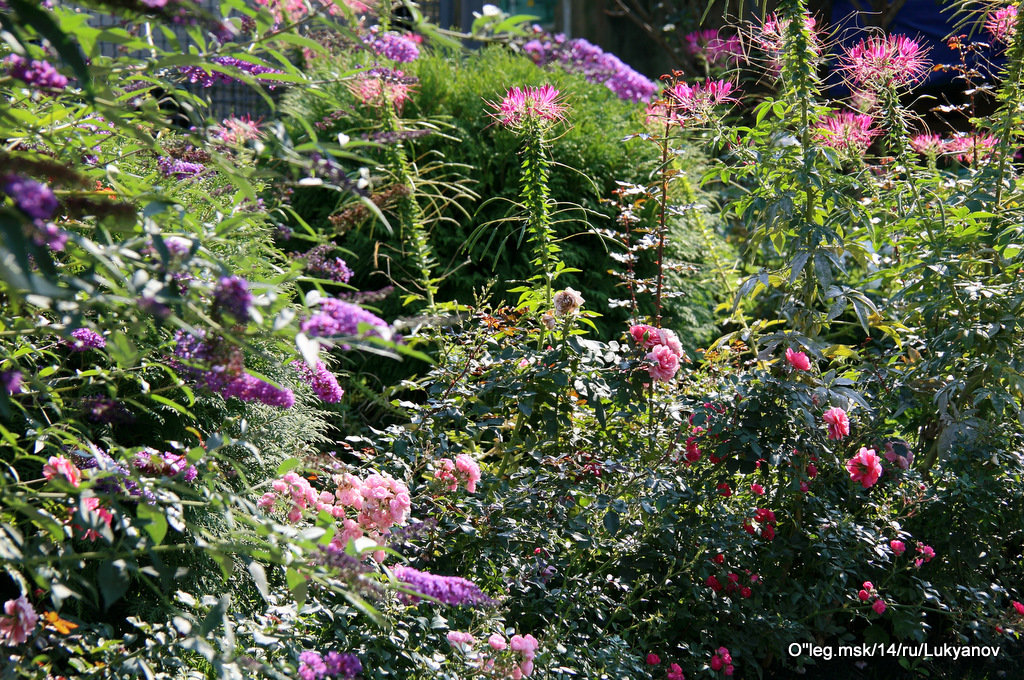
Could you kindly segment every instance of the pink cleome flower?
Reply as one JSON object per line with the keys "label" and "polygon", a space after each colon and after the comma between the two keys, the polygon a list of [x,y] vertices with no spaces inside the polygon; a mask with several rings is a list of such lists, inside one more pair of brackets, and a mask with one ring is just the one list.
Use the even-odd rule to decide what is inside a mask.
{"label": "pink cleome flower", "polygon": [[704,82],[691,85],[684,83],[677,83],[666,90],[667,113],[670,123],[681,124],[691,120],[705,120],[709,119],[715,107],[723,103],[736,101],[732,95],[736,89],[734,85],[727,81],[708,79]]}
{"label": "pink cleome flower", "polygon": [[787,348],[785,355],[787,361],[794,369],[802,371],[807,371],[811,369],[811,364],[806,354],[801,351],[795,351],[791,348]]}
{"label": "pink cleome flower", "polygon": [[831,440],[840,440],[850,434],[850,424],[846,412],[840,408],[836,407],[830,409],[824,413],[823,420],[829,425],[829,434],[828,438]]}
{"label": "pink cleome flower", "polygon": [[873,127],[874,120],[870,115],[847,112],[838,112],[825,117],[815,126],[814,136],[817,141],[826,146],[841,150],[849,150],[859,154],[865,151],[880,131]]}
{"label": "pink cleome flower", "polygon": [[560,92],[551,85],[544,85],[540,87],[513,87],[508,90],[503,100],[499,103],[488,103],[496,111],[490,115],[507,128],[516,129],[530,122],[537,123],[556,122],[564,119],[567,108],[560,98]]}
{"label": "pink cleome flower", "polygon": [[689,33],[685,37],[685,48],[688,53],[695,56],[699,55],[703,56],[709,66],[726,66],[739,62],[742,54],[742,47],[739,37],[735,35],[720,37],[718,30],[708,29]]}
{"label": "pink cleome flower", "polygon": [[1014,5],[1009,5],[992,12],[988,17],[985,23],[985,29],[992,37],[994,41],[1006,44],[1010,43],[1013,37],[1015,27],[1017,12],[1017,7]]}
{"label": "pink cleome flower", "polygon": [[874,485],[878,480],[883,470],[881,463],[881,459],[877,456],[874,450],[862,446],[858,453],[845,464],[849,472],[851,481],[860,482],[865,489]]}
{"label": "pink cleome flower", "polygon": [[991,135],[964,134],[956,136],[945,142],[945,151],[953,155],[959,162],[967,164],[974,163],[991,157],[995,148],[998,144],[998,139]]}
{"label": "pink cleome flower", "polygon": [[945,142],[939,135],[931,134],[920,134],[910,138],[910,146],[917,153],[927,157],[936,157],[944,152],[946,148]]}
{"label": "pink cleome flower", "polygon": [[6,601],[4,605],[4,612],[7,616],[0,616],[0,638],[6,646],[14,646],[24,643],[37,624],[38,616],[33,608],[24,595],[18,598]]}
{"label": "pink cleome flower", "polygon": [[842,58],[841,68],[854,85],[874,88],[891,86],[904,87],[913,85],[925,77],[928,72],[929,66],[926,56],[928,50],[916,41],[904,35],[876,36],[864,39],[849,49]]}
{"label": "pink cleome flower", "polygon": [[[767,55],[770,70],[777,75],[781,72],[783,62],[787,31],[790,23],[788,19],[783,19],[773,14],[768,16],[762,26],[751,35],[751,42]],[[807,14],[804,18],[804,26],[810,37],[810,49],[816,55],[820,55],[822,51],[822,45],[820,37],[815,29],[816,22],[813,16]]]}

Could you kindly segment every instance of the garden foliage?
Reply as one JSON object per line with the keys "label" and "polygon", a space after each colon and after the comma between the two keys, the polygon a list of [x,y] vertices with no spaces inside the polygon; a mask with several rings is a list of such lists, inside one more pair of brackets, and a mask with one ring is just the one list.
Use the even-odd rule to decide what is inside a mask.
{"label": "garden foliage", "polygon": [[[742,65],[709,40],[718,79],[667,78],[656,96],[604,78],[635,75],[593,46],[542,35],[489,8],[473,37],[499,43],[472,53],[421,19],[413,3],[326,2],[224,2],[216,15],[183,0],[84,2],[93,12],[115,12],[122,22],[102,29],[73,7],[9,0],[0,4],[5,43],[0,83],[0,508],[0,678],[112,677],[499,678],[788,677],[824,661],[787,653],[790,644],[916,643],[1000,646],[1000,657],[975,671],[1021,671],[1024,583],[1022,305],[1021,187],[1016,153],[1021,126],[1024,20],[1008,7],[978,18],[1007,55],[996,74],[1000,108],[959,133],[923,130],[902,104],[930,69],[926,52],[910,37],[870,37],[833,56],[799,0],[745,30],[753,47]],[[263,115],[213,114],[207,88],[241,81],[267,101]],[[962,676],[963,668],[943,658],[871,658],[864,673]],[[838,68],[857,93],[846,103],[826,98],[818,76]]]}

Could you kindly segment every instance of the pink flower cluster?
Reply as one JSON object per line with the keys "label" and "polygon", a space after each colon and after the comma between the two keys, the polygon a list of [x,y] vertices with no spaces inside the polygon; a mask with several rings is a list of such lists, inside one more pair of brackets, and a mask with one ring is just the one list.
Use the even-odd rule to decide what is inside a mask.
{"label": "pink flower cluster", "polygon": [[721,670],[725,676],[732,676],[734,672],[734,668],[731,655],[728,649],[723,646],[718,648],[713,654],[709,664],[712,670],[717,672]]}
{"label": "pink flower cluster", "polygon": [[999,142],[997,138],[988,134],[959,134],[949,139],[944,139],[937,135],[931,134],[921,134],[910,138],[910,145],[920,155],[932,158],[944,155],[953,157],[958,161],[965,164],[969,164],[990,158]]}
{"label": "pink flower cluster", "polygon": [[[788,19],[783,19],[772,13],[758,30],[751,35],[752,43],[765,53],[768,59],[769,67],[775,75],[781,74],[787,30],[790,23]],[[822,48],[821,40],[815,29],[816,20],[809,14],[804,16],[804,26],[810,37],[810,48],[814,54],[820,55]]]}
{"label": "pink flower cluster", "polygon": [[[661,113],[668,123],[681,125],[691,122],[707,121],[711,116],[715,107],[723,103],[736,101],[733,95],[736,88],[731,82],[720,80],[713,80],[709,78],[703,83],[696,83],[692,85],[685,83],[677,83],[665,91],[665,98]],[[648,116],[658,117],[658,111],[649,107]]]}
{"label": "pink flower cluster", "polygon": [[852,47],[843,55],[840,67],[855,86],[874,88],[911,86],[924,78],[928,72],[927,48],[916,41],[904,35],[875,36],[864,39]]}
{"label": "pink flower cluster", "polygon": [[401,113],[405,104],[410,100],[413,90],[412,85],[416,82],[415,78],[406,77],[403,71],[379,67],[370,70],[358,77],[349,84],[348,89],[363,105],[372,107],[393,106],[397,112]]}
{"label": "pink flower cluster", "polygon": [[454,461],[448,458],[441,458],[438,462],[440,468],[434,478],[446,484],[449,491],[455,491],[460,484],[464,484],[468,493],[475,493],[477,483],[481,477],[480,467],[473,458],[466,454],[458,454]]}
{"label": "pink flower cluster", "polygon": [[[507,658],[502,661],[481,654],[478,659],[481,674],[496,678],[519,680],[532,675],[539,642],[531,635],[514,635],[508,640],[498,632],[488,636],[487,645],[491,651]],[[447,638],[452,647],[466,654],[471,653],[477,641],[469,632],[449,631]],[[517,654],[501,655],[506,649]]]}
{"label": "pink flower cluster", "polygon": [[532,635],[528,634],[524,636],[514,635],[510,641],[510,646],[513,651],[520,652],[523,659],[518,668],[513,669],[511,676],[514,680],[520,680],[521,677],[527,677],[532,674],[534,667],[534,661],[539,643]]}
{"label": "pink flower cluster", "polygon": [[860,154],[867,150],[875,136],[880,132],[873,126],[874,120],[870,115],[847,112],[838,112],[821,119],[814,129],[814,136],[817,141],[825,146],[840,150],[847,150]]}
{"label": "pink flower cluster", "polygon": [[24,643],[35,628],[39,617],[24,595],[15,599],[6,601],[4,605],[5,616],[0,616],[0,638],[6,646],[16,646]]}
{"label": "pink flower cluster", "polygon": [[641,348],[650,350],[645,357],[651,363],[648,367],[648,372],[652,379],[664,382],[670,381],[678,371],[682,354],[682,346],[676,334],[670,330],[641,324],[632,326],[629,331],[632,338]]}
{"label": "pink flower cluster", "polygon": [[719,38],[719,30],[708,29],[689,33],[685,37],[685,48],[688,53],[694,56],[702,56],[709,66],[728,66],[739,62],[742,55],[742,49],[740,38],[734,35]]}
{"label": "pink flower cluster", "polygon": [[290,505],[287,513],[288,521],[297,522],[302,518],[303,510],[317,502],[319,496],[307,480],[294,472],[288,472],[281,478],[274,481],[272,485],[274,491],[265,493],[258,503],[258,507],[267,510],[272,509],[280,498],[286,499]]}
{"label": "pink flower cluster", "polygon": [[921,556],[915,559],[915,567],[920,568],[923,564],[931,561],[935,556],[935,550],[930,546],[918,542],[916,546],[916,551]]}
{"label": "pink flower cluster", "polygon": [[685,675],[684,675],[681,667],[676,663],[672,663],[669,668],[667,675],[667,680],[685,680]]}
{"label": "pink flower cluster", "polygon": [[866,489],[874,485],[878,480],[883,471],[880,459],[874,450],[862,446],[858,453],[845,464],[852,481],[860,483]]}
{"label": "pink flower cluster", "polygon": [[[770,541],[774,539],[775,535],[776,516],[772,510],[765,508],[757,508],[755,512],[753,520],[760,528],[760,537],[765,540]],[[744,520],[743,528],[748,533],[752,535],[757,535],[757,528],[748,520]]]}
{"label": "pink flower cluster", "polygon": [[808,371],[811,367],[810,361],[805,353],[801,351],[795,351],[791,348],[787,348],[785,355],[786,360],[795,370],[802,371]]}
{"label": "pink flower cluster", "polygon": [[57,477],[62,477],[74,487],[79,487],[81,479],[81,472],[77,466],[71,461],[63,456],[51,456],[43,468],[43,475],[46,480],[51,480]]}
{"label": "pink flower cluster", "polygon": [[536,123],[555,122],[564,119],[566,107],[560,99],[560,92],[551,85],[544,85],[540,87],[510,87],[501,103],[489,103],[496,111],[490,115],[507,128],[518,129],[530,122]]}
{"label": "pink flower cluster", "polygon": [[878,595],[877,591],[871,582],[867,581],[862,584],[862,588],[858,592],[858,599],[864,603],[874,598],[872,609],[876,614],[881,615],[885,611],[887,604]]}
{"label": "pink flower cluster", "polygon": [[1017,7],[1013,4],[994,11],[988,17],[985,23],[985,29],[992,37],[994,41],[1009,44],[1012,40],[1015,28],[1017,13]]}
{"label": "pink flower cluster", "polygon": [[823,414],[823,419],[828,426],[829,432],[828,438],[831,440],[840,440],[850,434],[850,424],[846,412],[840,408],[836,407],[828,410]]}

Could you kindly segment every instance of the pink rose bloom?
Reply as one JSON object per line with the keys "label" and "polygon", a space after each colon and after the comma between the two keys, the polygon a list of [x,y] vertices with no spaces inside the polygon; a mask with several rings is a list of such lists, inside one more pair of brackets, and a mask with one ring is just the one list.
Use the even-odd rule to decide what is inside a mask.
{"label": "pink rose bloom", "polygon": [[63,456],[51,456],[43,469],[43,474],[46,479],[50,480],[58,476],[62,476],[75,487],[79,487],[81,478],[81,472],[74,463]]}
{"label": "pink rose bloom", "polygon": [[791,348],[787,348],[785,355],[787,361],[794,369],[802,371],[808,371],[811,367],[810,361],[805,353],[801,351],[795,351]]}
{"label": "pink rose bloom", "polygon": [[904,542],[897,540],[892,540],[889,545],[894,554],[898,556],[904,554],[906,547]]}
{"label": "pink rose bloom", "polygon": [[873,603],[872,608],[876,614],[881,615],[885,611],[886,607],[885,603],[882,599],[878,599]]}
{"label": "pink rose bloom", "polygon": [[[885,451],[883,455],[888,462],[893,463],[903,470],[908,469],[913,460],[913,454],[910,450],[909,445],[902,441],[894,442],[890,441],[885,443]],[[902,453],[896,451],[896,446],[900,447]]]}
{"label": "pink rose bloom", "polygon": [[880,460],[873,449],[868,449],[862,446],[858,453],[846,463],[846,467],[849,472],[851,481],[860,482],[864,489],[870,488],[877,482],[883,470]]}
{"label": "pink rose bloom", "polygon": [[648,371],[652,379],[664,382],[670,381],[679,369],[679,356],[668,347],[664,345],[656,345],[651,352],[646,355],[646,358],[653,363],[648,367]]}
{"label": "pink rose bloom", "polygon": [[458,454],[455,460],[455,466],[459,476],[466,484],[466,490],[470,493],[475,493],[477,481],[481,478],[480,468],[473,458],[465,454]]}
{"label": "pink rose bloom", "polygon": [[653,653],[649,653],[646,657],[646,661],[647,665],[656,665],[660,664],[660,657]]}
{"label": "pink rose bloom", "polygon": [[858,593],[858,598],[862,601],[867,601],[870,597],[870,593],[866,590],[861,589]]}
{"label": "pink rose bloom", "polygon": [[507,643],[503,636],[497,633],[494,633],[488,639],[488,643],[490,647],[496,651],[504,651],[507,647]]}
{"label": "pink rose bloom", "polygon": [[461,649],[465,646],[473,644],[475,640],[471,634],[467,632],[451,631],[447,635],[447,639],[452,646]]}
{"label": "pink rose bloom", "polygon": [[757,495],[764,495],[764,490],[763,486],[758,483],[752,483],[750,488],[753,493]]}
{"label": "pink rose bloom", "polygon": [[719,656],[716,655],[712,657],[710,663],[710,667],[715,671],[721,670],[723,663]]}
{"label": "pink rose bloom", "polygon": [[522,671],[523,676],[528,677],[531,675],[534,669],[534,662],[532,658],[528,658],[522,662],[520,667]]}
{"label": "pink rose bloom", "polygon": [[1017,601],[1012,601],[1012,605],[1017,614],[1024,616],[1024,604]]}
{"label": "pink rose bloom", "polygon": [[4,611],[7,616],[0,617],[0,638],[6,646],[15,646],[25,642],[37,624],[38,617],[34,609],[23,594],[19,598],[6,601],[4,605]]}
{"label": "pink rose bloom", "polygon": [[667,680],[685,680],[685,677],[680,666],[674,662],[670,667],[667,676]]}
{"label": "pink rose bloom", "polygon": [[837,407],[827,410],[823,416],[823,420],[829,425],[829,440],[840,440],[844,437],[850,435],[850,427],[847,415],[843,409]]}
{"label": "pink rose bloom", "polygon": [[660,343],[659,340],[659,332],[657,328],[646,324],[638,324],[630,327],[629,331],[630,335],[635,342],[642,347],[649,349]]}

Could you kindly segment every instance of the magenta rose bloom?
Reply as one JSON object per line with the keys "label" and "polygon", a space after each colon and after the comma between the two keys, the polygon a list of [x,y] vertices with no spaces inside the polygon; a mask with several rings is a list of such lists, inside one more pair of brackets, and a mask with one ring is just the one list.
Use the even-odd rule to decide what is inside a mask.
{"label": "magenta rose bloom", "polygon": [[850,427],[849,420],[845,411],[841,408],[835,407],[825,412],[822,419],[829,425],[829,440],[840,440],[850,434]]}
{"label": "magenta rose bloom", "polygon": [[807,371],[811,369],[811,364],[807,356],[804,352],[795,351],[791,348],[787,348],[785,355],[787,361],[794,369],[802,371]]}
{"label": "magenta rose bloom", "polygon": [[847,462],[846,466],[852,481],[859,482],[866,489],[874,485],[878,480],[883,470],[880,460],[875,451],[862,446],[858,453]]}

